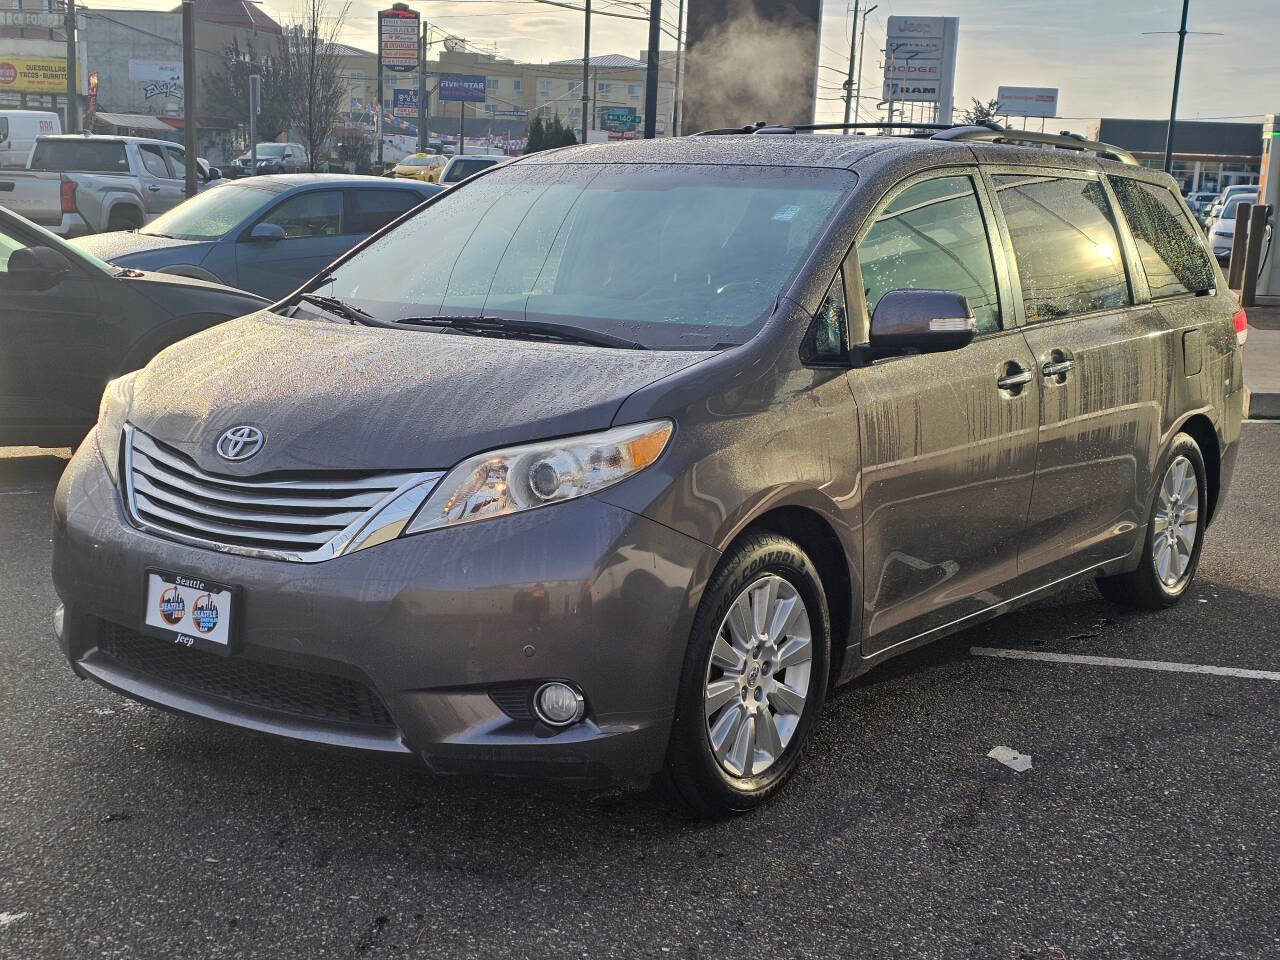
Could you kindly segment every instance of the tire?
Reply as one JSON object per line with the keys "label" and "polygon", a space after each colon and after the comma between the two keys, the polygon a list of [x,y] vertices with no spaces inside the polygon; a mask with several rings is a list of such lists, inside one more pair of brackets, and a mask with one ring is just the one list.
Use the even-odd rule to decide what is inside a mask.
{"label": "tire", "polygon": [[[1194,578],[1203,542],[1207,509],[1206,475],[1202,453],[1194,438],[1179,432],[1161,461],[1152,495],[1141,559],[1136,570],[1124,574],[1098,578],[1097,584],[1104,597],[1114,603],[1146,609],[1163,609],[1178,602]],[[1195,514],[1187,505],[1192,495],[1187,486],[1189,480],[1194,482]],[[1170,512],[1177,521],[1176,527],[1169,525]],[[1188,527],[1192,522],[1195,528],[1188,542]]]}
{"label": "tire", "polygon": [[[748,533],[722,558],[703,595],[696,614],[683,667],[666,767],[666,779],[676,799],[694,816],[707,817],[747,812],[766,803],[793,775],[827,691],[830,658],[830,619],[825,594],[814,564],[795,542],[774,533]],[[756,611],[767,608],[772,616],[785,617],[781,637],[767,637],[769,622],[761,633],[753,623]],[[712,741],[721,744],[718,756]]]}
{"label": "tire", "polygon": [[131,209],[126,208],[113,210],[108,218],[107,231],[120,231],[140,228],[143,224],[141,215]]}

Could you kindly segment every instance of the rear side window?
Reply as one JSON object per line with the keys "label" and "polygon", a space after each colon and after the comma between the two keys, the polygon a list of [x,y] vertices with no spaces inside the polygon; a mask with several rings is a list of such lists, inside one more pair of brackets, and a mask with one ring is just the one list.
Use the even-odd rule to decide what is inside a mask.
{"label": "rear side window", "polygon": [[1125,178],[1112,177],[1112,183],[1120,208],[1134,235],[1153,299],[1157,299],[1189,293],[1198,293],[1213,290],[1214,274],[1204,247],[1191,228],[1179,202],[1169,189]]}
{"label": "rear side window", "polygon": [[387,223],[421,203],[425,199],[414,191],[383,189],[381,190],[357,190],[353,192],[354,209],[348,213],[346,233],[372,233]]}
{"label": "rear side window", "polygon": [[999,201],[1005,216],[1016,259],[1027,321],[1033,323],[1125,306],[1131,302],[1118,239],[1102,183],[1093,179],[1063,178],[1040,175],[994,176]]}
{"label": "rear side window", "polygon": [[119,141],[47,140],[38,140],[32,154],[30,168],[34,170],[104,172],[129,173],[124,143]]}
{"label": "rear side window", "polygon": [[9,120],[5,117],[0,117],[0,145],[8,140],[9,132]]}
{"label": "rear side window", "polygon": [[160,178],[171,178],[160,148],[150,145],[142,144],[138,146],[139,152],[144,168],[149,175]]}
{"label": "rear side window", "polygon": [[896,289],[927,289],[956,291],[968,297],[981,334],[998,330],[1002,326],[989,241],[975,189],[969,176],[933,178],[914,185],[899,193],[879,216],[857,248],[869,317],[883,294]]}

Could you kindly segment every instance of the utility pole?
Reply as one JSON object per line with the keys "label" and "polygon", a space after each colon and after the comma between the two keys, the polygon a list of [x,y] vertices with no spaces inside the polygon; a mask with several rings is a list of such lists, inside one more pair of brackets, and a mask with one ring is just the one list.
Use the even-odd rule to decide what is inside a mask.
{"label": "utility pole", "polygon": [[853,14],[853,24],[850,42],[849,62],[847,78],[844,84],[845,92],[845,98],[844,120],[845,124],[849,124],[853,98],[855,59],[855,51],[858,34],[859,0],[855,0]]}
{"label": "utility pole", "polygon": [[657,105],[659,57],[662,0],[650,0],[649,27],[645,90],[644,139],[653,139],[656,135]]}
{"label": "utility pole", "polygon": [[1164,170],[1167,174],[1171,172],[1178,98],[1185,41],[1187,34],[1187,24],[1189,8],[1189,0],[1183,0],[1181,19],[1173,84],[1171,108],[1167,134],[1164,162]]}
{"label": "utility pole", "polygon": [[195,0],[182,0],[183,72],[185,171],[185,194],[188,199],[197,194],[197,83],[195,59]]}
{"label": "utility pole", "polygon": [[589,86],[591,16],[591,0],[585,0],[583,71],[581,97],[582,142],[587,143],[587,132],[589,128],[590,101]]}
{"label": "utility pole", "polygon": [[878,8],[878,4],[873,4],[863,12],[857,62],[857,85],[854,98],[856,116],[860,108],[861,82],[864,59],[866,32],[866,19],[874,10]]}
{"label": "utility pole", "polygon": [[66,41],[67,87],[65,119],[68,133],[79,132],[78,104],[78,67],[76,55],[76,11],[75,0],[67,0],[64,22],[64,30]]}
{"label": "utility pole", "polygon": [[420,26],[419,41],[418,86],[418,153],[426,152],[428,143],[428,136],[426,128],[426,84],[425,80],[426,64],[426,24],[424,20]]}
{"label": "utility pole", "polygon": [[673,86],[673,102],[671,132],[671,136],[680,136],[680,104],[683,67],[683,40],[684,0],[679,0],[678,11],[676,46],[676,59],[675,74]]}
{"label": "utility pole", "polygon": [[249,130],[251,165],[250,170],[250,176],[257,174],[257,117],[260,112],[261,94],[261,78],[259,74],[252,74],[249,78]]}

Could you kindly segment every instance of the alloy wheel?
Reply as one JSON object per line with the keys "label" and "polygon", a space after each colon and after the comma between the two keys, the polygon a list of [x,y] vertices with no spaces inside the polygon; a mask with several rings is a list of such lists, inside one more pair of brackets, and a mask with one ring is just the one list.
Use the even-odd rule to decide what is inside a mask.
{"label": "alloy wheel", "polygon": [[1186,456],[1179,455],[1170,463],[1160,487],[1153,521],[1152,548],[1152,561],[1157,577],[1166,588],[1173,589],[1183,579],[1190,564],[1198,533],[1199,492],[1195,468]]}
{"label": "alloy wheel", "polygon": [[780,758],[794,736],[806,708],[813,657],[813,639],[807,607],[795,587],[781,576],[769,575],[756,580],[743,589],[729,607],[713,642],[705,680],[704,705],[705,726],[712,751],[722,769],[735,778],[751,778],[764,772]]}

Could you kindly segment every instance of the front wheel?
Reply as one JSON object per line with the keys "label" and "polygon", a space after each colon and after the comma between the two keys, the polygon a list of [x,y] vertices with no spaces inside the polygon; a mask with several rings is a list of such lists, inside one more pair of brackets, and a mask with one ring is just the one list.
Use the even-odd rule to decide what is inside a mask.
{"label": "front wheel", "polygon": [[1149,609],[1159,609],[1175,604],[1189,587],[1196,571],[1203,541],[1207,509],[1206,473],[1200,448],[1191,436],[1179,433],[1163,459],[1148,521],[1143,555],[1136,570],[1129,573],[1097,579],[1099,590],[1112,602]]}
{"label": "front wheel", "polygon": [[826,693],[830,659],[830,619],[822,585],[814,565],[796,542],[774,533],[747,534],[722,560],[702,597],[685,659],[666,771],[679,799],[696,815],[710,816],[749,811],[765,803],[792,776]]}

